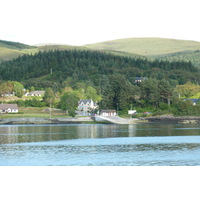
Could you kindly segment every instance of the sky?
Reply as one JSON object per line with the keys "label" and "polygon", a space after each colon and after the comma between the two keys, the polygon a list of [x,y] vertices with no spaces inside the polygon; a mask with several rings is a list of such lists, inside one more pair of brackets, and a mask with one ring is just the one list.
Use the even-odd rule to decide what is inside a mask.
{"label": "sky", "polygon": [[80,45],[88,44],[117,39],[136,37],[157,37],[190,40],[200,41],[200,30],[199,21],[200,17],[199,6],[199,0],[0,0],[0,40],[5,40],[19,42],[32,45],[51,43],[57,44]]}

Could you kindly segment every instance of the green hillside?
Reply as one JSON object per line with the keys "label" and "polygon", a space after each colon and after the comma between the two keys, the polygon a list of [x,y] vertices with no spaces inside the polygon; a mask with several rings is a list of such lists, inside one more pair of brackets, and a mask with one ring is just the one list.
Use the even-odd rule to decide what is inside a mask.
{"label": "green hillside", "polygon": [[17,50],[3,47],[0,46],[0,61],[4,60],[8,60],[14,58],[15,58],[22,54],[22,52]]}
{"label": "green hillside", "polygon": [[40,51],[44,51],[59,50],[70,50],[74,49],[83,50],[87,48],[85,47],[77,46],[65,45],[59,44],[61,45],[57,44],[46,44],[48,45],[44,45],[38,46],[38,50]]}
{"label": "green hillside", "polygon": [[[43,52],[44,51],[49,51],[60,50],[62,51],[67,50],[71,50],[75,49],[80,50],[89,50],[89,48],[82,46],[77,46],[53,44],[49,44],[37,46],[29,46],[24,44],[4,41],[0,40],[0,61],[4,61],[9,60],[16,58],[20,55],[29,54],[34,54],[39,52],[39,51]],[[143,57],[141,56],[136,54],[124,52],[122,51],[104,50],[100,50],[103,52],[115,55],[133,57]]]}
{"label": "green hillside", "polygon": [[0,61],[13,59],[14,58],[18,57],[19,55],[28,54],[36,52],[37,47],[33,46],[31,46],[17,42],[13,42],[9,41],[0,40]]}
{"label": "green hillside", "polygon": [[31,46],[17,42],[13,42],[9,41],[0,40],[0,47],[3,47],[11,49],[31,49],[35,48],[35,46]]}
{"label": "green hillside", "polygon": [[173,53],[169,54],[159,55],[151,56],[151,58],[155,58],[161,60],[178,61],[184,61],[188,62],[189,61],[196,67],[200,69],[200,50],[197,50],[193,51],[186,51]]}
{"label": "green hillside", "polygon": [[144,57],[168,60],[178,60],[191,61],[196,67],[200,68],[200,42],[184,40],[167,39],[159,38],[129,38],[125,39],[122,39],[93,44],[90,44],[82,46],[58,45],[51,44],[38,46],[30,46],[25,44],[14,42],[0,40],[0,61],[5,60],[9,60],[17,57],[24,54],[34,54],[40,51],[63,50],[73,50],[71,49],[84,50],[89,49],[111,54],[122,56],[133,57]]}
{"label": "green hillside", "polygon": [[74,46],[66,45],[56,45],[52,44],[37,46],[31,46],[24,44],[16,42],[13,42],[0,40],[0,61],[10,60],[16,58],[20,55],[29,54],[34,54],[40,52],[38,51],[42,51],[61,50],[67,50],[74,49],[83,50],[87,48],[85,47]]}
{"label": "green hillside", "polygon": [[178,52],[183,51],[196,50],[200,49],[200,42],[184,40],[167,39],[159,38],[128,38],[126,39],[120,39],[111,41],[101,42],[103,43],[89,44],[84,46],[86,47],[98,50],[109,50],[125,52],[137,54],[145,56],[162,54],[166,54]]}

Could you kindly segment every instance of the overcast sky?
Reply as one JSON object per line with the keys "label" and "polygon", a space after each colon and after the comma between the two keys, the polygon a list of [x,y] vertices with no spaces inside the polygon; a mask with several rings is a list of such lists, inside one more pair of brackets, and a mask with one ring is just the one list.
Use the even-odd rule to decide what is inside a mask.
{"label": "overcast sky", "polygon": [[200,41],[200,24],[199,0],[0,0],[0,39],[25,43],[31,45],[45,43],[54,43],[74,45],[80,45],[99,42],[116,39],[134,37],[159,37]]}

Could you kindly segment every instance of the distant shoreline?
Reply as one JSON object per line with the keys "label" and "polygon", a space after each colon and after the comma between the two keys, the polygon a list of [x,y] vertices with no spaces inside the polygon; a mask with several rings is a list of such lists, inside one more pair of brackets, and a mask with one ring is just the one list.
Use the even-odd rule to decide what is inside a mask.
{"label": "distant shoreline", "polygon": [[[26,125],[33,124],[31,125],[50,124],[87,124],[91,123],[100,124],[104,124],[107,122],[102,122],[94,121],[96,120],[92,117],[82,117],[68,118],[70,117],[64,118],[51,118],[53,119],[47,118],[46,118],[26,117],[22,117],[24,118],[0,118],[0,125]],[[200,117],[196,116],[190,116],[176,117],[169,115],[164,115],[166,116],[161,116],[149,117],[136,120],[135,119],[134,123],[140,122],[138,123],[182,123],[189,124],[200,123]]]}
{"label": "distant shoreline", "polygon": [[25,117],[23,118],[0,118],[0,125],[13,125],[33,124],[37,125],[38,124],[71,124],[80,123],[78,124],[85,123],[94,123],[94,120],[90,117],[86,117],[72,118],[66,117],[68,118],[51,118],[53,119],[47,118],[38,118],[32,117],[34,118],[29,117]]}

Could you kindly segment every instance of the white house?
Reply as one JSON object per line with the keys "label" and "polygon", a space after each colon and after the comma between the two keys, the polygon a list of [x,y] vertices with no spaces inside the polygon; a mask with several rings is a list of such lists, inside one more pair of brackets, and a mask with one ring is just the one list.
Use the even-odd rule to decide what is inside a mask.
{"label": "white house", "polygon": [[26,93],[25,96],[31,96],[38,97],[42,97],[45,93],[45,91],[31,91],[33,92]]}
{"label": "white house", "polygon": [[0,113],[18,113],[18,105],[16,104],[0,104]]}
{"label": "white house", "polygon": [[116,110],[101,110],[100,115],[105,116],[116,116],[117,114]]}
{"label": "white house", "polygon": [[6,97],[10,97],[15,96],[15,93],[13,92],[9,92],[11,93],[6,93],[1,95],[3,98],[3,96]]}
{"label": "white house", "polygon": [[97,108],[98,108],[97,102],[95,102],[91,99],[89,100],[81,100],[78,102],[78,106],[77,110],[80,111],[88,112]]}

